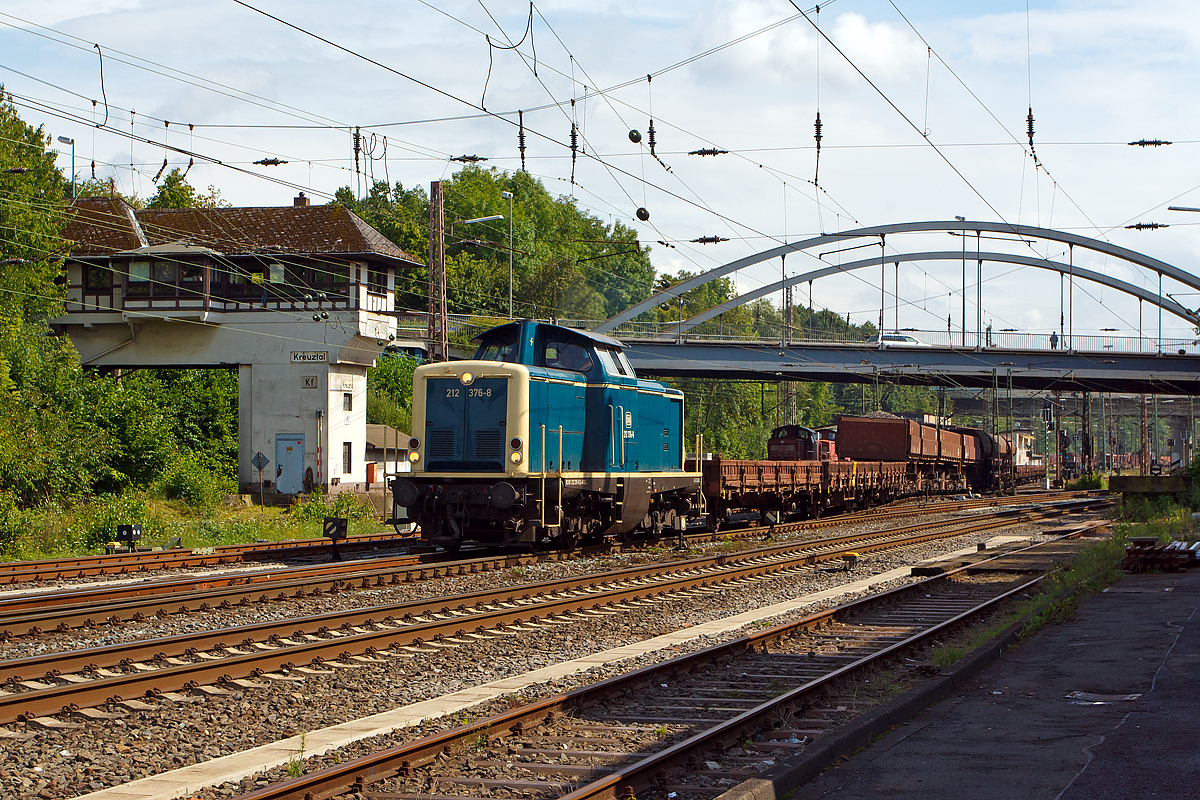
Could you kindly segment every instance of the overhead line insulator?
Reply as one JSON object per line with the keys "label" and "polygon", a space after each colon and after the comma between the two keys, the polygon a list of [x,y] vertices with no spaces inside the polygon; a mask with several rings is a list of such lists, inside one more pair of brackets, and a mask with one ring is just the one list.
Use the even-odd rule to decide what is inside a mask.
{"label": "overhead line insulator", "polygon": [[688,155],[707,156],[715,156],[723,154],[729,154],[728,150],[713,148],[703,148],[694,151],[690,151]]}
{"label": "overhead line insulator", "polygon": [[1128,142],[1128,145],[1132,146],[1147,147],[1155,147],[1167,145],[1172,145],[1171,141],[1155,139],[1142,139],[1140,140]]}
{"label": "overhead line insulator", "polygon": [[706,244],[718,243],[728,241],[728,238],[721,237],[713,235],[714,236],[702,236],[692,240],[689,240],[693,243]]}
{"label": "overhead line insulator", "polygon": [[1154,230],[1169,227],[1169,224],[1153,222],[1145,223],[1141,222],[1125,226],[1126,229],[1139,230]]}
{"label": "overhead line insulator", "polygon": [[525,159],[526,147],[526,134],[523,123],[523,111],[519,110],[518,113],[519,120],[518,139],[518,144],[521,162],[521,170],[526,171]]}
{"label": "overhead line insulator", "polygon": [[575,171],[578,148],[578,130],[577,125],[573,122],[571,126],[570,139],[570,144],[572,164],[571,173],[571,184],[575,185]]}

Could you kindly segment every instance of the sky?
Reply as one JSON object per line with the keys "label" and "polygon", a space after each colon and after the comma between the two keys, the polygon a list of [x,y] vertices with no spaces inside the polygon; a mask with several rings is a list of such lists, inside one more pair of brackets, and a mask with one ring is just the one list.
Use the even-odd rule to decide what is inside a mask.
{"label": "sky", "polygon": [[[660,273],[699,272],[797,239],[873,225],[963,218],[1053,228],[1129,248],[1198,274],[1200,215],[1168,210],[1167,205],[1200,206],[1200,105],[1195,101],[1200,63],[1200,4],[1186,0],[982,0],[973,3],[908,0],[834,0],[815,8],[782,0],[603,1],[557,0],[362,0],[354,4],[300,0],[7,0],[0,8],[0,78],[27,122],[74,141],[75,173],[115,178],[121,192],[149,197],[164,160],[200,189],[213,186],[234,206],[289,205],[299,190],[324,203],[342,185],[360,191],[373,179],[421,187],[454,174],[457,156],[478,155],[497,170],[519,170],[517,111],[524,111],[527,171],[602,220],[635,227]],[[1138,335],[1139,303],[1116,290],[1082,280],[1063,298],[1057,273],[1000,263],[982,266],[982,323],[1041,336],[1060,326],[1060,301],[1076,334]],[[938,332],[962,327],[963,264],[930,260],[886,269],[886,326]],[[993,240],[983,248],[1065,261],[1158,292],[1158,276],[1122,260],[1054,242]],[[879,322],[880,270],[868,269],[815,281],[812,304],[861,321]],[[839,254],[824,248],[736,272],[742,292],[830,263],[878,255],[879,244]],[[888,237],[887,254],[960,249],[963,240],[941,232]],[[1200,308],[1200,293],[1168,278],[1162,290],[1189,308]],[[1188,322],[1163,314],[1163,336],[1196,338]],[[976,326],[974,262],[966,283],[968,330]],[[1158,311],[1141,308],[1141,331],[1157,335]],[[578,126],[580,150],[573,165],[569,145],[572,121]],[[56,143],[63,171],[71,171],[72,147]],[[817,111],[823,123],[819,160],[813,137]],[[352,131],[360,129],[363,153],[355,166]],[[703,147],[730,151],[713,157],[688,154]],[[1156,148],[1128,145],[1142,139],[1173,142]],[[1032,153],[1025,128],[1032,109],[1035,133]],[[1156,230],[1127,230],[1137,222],[1170,225]],[[713,245],[690,242],[704,235],[728,239]],[[277,167],[253,164],[266,157],[287,161]],[[656,154],[647,146],[653,118]],[[805,285],[795,302],[809,303]]]}

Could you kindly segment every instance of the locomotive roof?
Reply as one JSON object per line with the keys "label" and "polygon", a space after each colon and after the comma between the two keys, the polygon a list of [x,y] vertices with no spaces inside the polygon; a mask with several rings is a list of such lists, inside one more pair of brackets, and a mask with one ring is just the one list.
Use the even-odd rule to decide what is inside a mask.
{"label": "locomotive roof", "polygon": [[[623,350],[626,346],[618,340],[605,335],[581,329],[570,328],[546,323],[536,323],[541,327],[554,329],[592,342],[612,349]],[[498,336],[508,335],[516,332],[519,322],[515,321],[489,329],[470,340],[475,343]],[[523,320],[520,322],[533,322],[530,320]]]}

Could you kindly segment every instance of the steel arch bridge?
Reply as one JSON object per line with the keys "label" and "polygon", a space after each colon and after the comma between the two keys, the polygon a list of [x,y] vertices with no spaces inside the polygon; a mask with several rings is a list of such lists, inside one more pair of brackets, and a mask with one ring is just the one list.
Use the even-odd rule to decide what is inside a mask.
{"label": "steel arch bridge", "polygon": [[[926,232],[998,233],[1054,241],[1075,247],[1114,257],[1157,273],[1161,278],[1165,276],[1200,292],[1200,278],[1158,259],[1106,242],[1058,230],[1005,223],[954,220],[899,223],[861,228],[834,234],[826,234],[783,245],[729,262],[655,294],[598,325],[596,332],[609,332],[659,304],[676,298],[701,285],[752,265],[830,244],[865,238],[879,238],[881,246],[891,234]],[[964,260],[1009,263],[1049,270],[1107,286],[1151,304],[1194,325],[1200,325],[1200,315],[1168,297],[1094,271],[1032,255],[976,251],[931,251],[886,255],[818,268],[743,294],[682,322],[677,329],[684,332],[729,310],[787,287],[829,276],[866,268],[913,261]]]}

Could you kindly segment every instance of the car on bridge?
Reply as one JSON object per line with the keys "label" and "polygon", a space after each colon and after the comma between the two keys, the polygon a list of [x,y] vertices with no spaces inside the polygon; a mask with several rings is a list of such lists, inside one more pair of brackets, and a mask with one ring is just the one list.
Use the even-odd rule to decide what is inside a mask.
{"label": "car on bridge", "polygon": [[867,340],[868,344],[876,345],[880,348],[922,348],[931,347],[932,345],[921,341],[910,335],[897,332],[892,332],[872,336]]}

